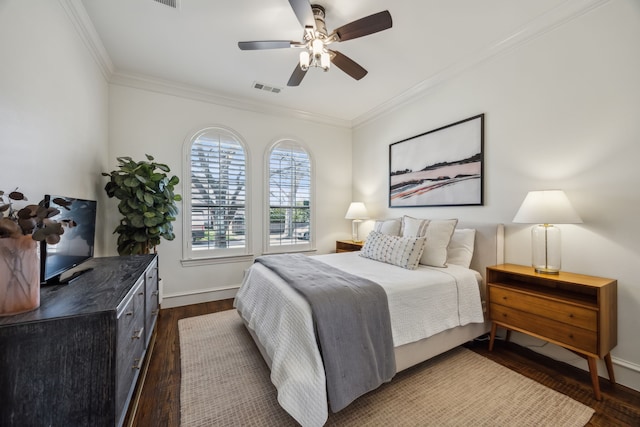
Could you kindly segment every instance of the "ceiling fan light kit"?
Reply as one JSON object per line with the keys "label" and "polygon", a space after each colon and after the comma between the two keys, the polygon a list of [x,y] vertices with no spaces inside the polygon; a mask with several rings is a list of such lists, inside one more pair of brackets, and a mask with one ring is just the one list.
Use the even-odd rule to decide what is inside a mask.
{"label": "ceiling fan light kit", "polygon": [[342,26],[331,33],[327,31],[325,23],[325,10],[323,6],[309,4],[307,0],[289,0],[290,5],[304,29],[303,41],[299,42],[280,40],[239,42],[238,45],[241,50],[256,50],[286,48],[301,48],[299,60],[287,84],[289,86],[298,86],[308,71],[312,67],[322,68],[325,72],[329,70],[332,63],[354,79],[359,80],[367,74],[367,70],[345,55],[327,48],[332,43],[354,39],[385,30],[392,27],[392,19],[388,10],[365,17]]}

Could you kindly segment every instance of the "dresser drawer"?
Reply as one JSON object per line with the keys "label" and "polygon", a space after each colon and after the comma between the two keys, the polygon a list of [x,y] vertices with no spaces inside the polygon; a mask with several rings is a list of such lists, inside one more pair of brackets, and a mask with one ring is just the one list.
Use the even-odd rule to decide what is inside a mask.
{"label": "dresser drawer", "polygon": [[145,273],[145,331],[145,342],[148,344],[150,340],[155,324],[159,310],[158,270],[157,263],[153,263]]}
{"label": "dresser drawer", "polygon": [[489,300],[495,303],[509,306],[518,310],[547,318],[592,331],[597,331],[597,311],[595,310],[560,301],[550,299],[514,290],[493,286],[489,286]]}
{"label": "dresser drawer", "polygon": [[549,339],[589,353],[597,354],[597,333],[593,331],[588,330],[557,321],[528,312],[522,311],[491,302],[490,307],[490,319],[509,327],[511,327],[535,334],[543,338]]}
{"label": "dresser drawer", "polygon": [[117,339],[116,372],[116,408],[119,414],[124,408],[133,384],[137,376],[145,348],[145,298],[144,277],[136,283],[126,300],[117,318]]}

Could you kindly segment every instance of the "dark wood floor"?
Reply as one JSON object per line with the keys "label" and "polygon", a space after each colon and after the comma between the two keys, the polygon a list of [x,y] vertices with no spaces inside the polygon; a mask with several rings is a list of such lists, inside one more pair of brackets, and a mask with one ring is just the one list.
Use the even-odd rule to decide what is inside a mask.
{"label": "dark wood floor", "polygon": [[[486,342],[477,342],[467,346],[472,350],[591,407],[596,411],[588,426],[640,426],[640,393],[620,385],[613,387],[605,379],[601,379],[602,401],[596,401],[593,396],[589,374],[585,371],[540,355],[530,350],[514,344],[497,342],[493,352],[488,352]],[[142,390],[137,412],[130,415],[133,425],[142,427],[153,426],[164,426],[171,427],[180,425],[180,362],[178,332],[178,319],[232,309],[232,300],[226,300],[161,310],[158,318],[156,343],[149,363],[149,367]]]}

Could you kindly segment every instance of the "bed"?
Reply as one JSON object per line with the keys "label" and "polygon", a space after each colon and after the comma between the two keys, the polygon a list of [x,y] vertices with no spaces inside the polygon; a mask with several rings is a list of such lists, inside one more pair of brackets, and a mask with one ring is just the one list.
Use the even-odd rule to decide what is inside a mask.
{"label": "bed", "polygon": [[[395,371],[399,372],[471,340],[487,332],[489,328],[484,316],[484,276],[487,266],[503,262],[503,224],[456,223],[456,231],[474,230],[473,253],[468,268],[452,264],[441,268],[421,264],[415,270],[404,268],[363,257],[359,252],[351,252],[312,256],[315,260],[351,274],[363,276],[379,284],[387,294],[393,339],[393,353],[395,357]],[[314,321],[308,301],[273,271],[260,263],[255,263],[247,271],[234,303],[237,310],[271,370],[271,380],[278,391],[278,403],[302,426],[321,426],[326,422],[330,406],[328,402],[327,387],[322,355],[318,347]]]}

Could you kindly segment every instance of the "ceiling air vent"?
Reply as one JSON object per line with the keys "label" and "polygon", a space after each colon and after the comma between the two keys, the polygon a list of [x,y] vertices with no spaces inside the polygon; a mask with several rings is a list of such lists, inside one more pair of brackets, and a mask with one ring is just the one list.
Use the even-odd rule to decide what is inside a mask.
{"label": "ceiling air vent", "polygon": [[161,4],[171,7],[175,9],[178,9],[179,4],[179,0],[152,0],[154,1]]}
{"label": "ceiling air vent", "polygon": [[266,91],[274,93],[280,93],[283,89],[278,87],[257,82],[254,82],[253,87],[257,89]]}

